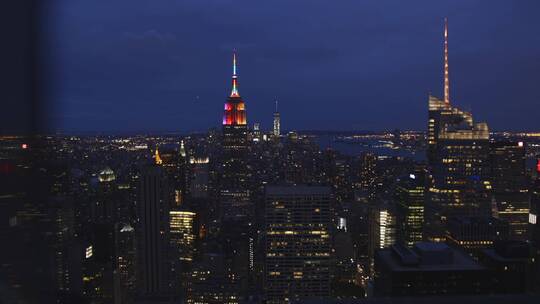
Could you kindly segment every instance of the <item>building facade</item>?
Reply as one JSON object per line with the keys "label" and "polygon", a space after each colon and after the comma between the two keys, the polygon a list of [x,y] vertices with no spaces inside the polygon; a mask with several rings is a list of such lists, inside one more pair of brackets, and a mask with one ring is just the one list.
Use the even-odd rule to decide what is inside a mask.
{"label": "building facade", "polygon": [[503,141],[496,141],[491,143],[490,161],[493,193],[494,216],[509,223],[510,235],[512,239],[525,241],[528,237],[529,197],[528,181],[526,173],[526,168],[525,145],[523,142]]}
{"label": "building facade", "polygon": [[268,186],[266,190],[265,209],[265,231],[266,235],[265,256],[265,273],[264,284],[267,303],[284,303],[307,298],[324,298],[330,295],[330,269],[331,241],[330,233],[331,219],[330,207],[331,201],[331,189],[326,187],[306,186]]}
{"label": "building facade", "polygon": [[138,210],[137,242],[138,272],[137,282],[138,286],[138,291],[141,296],[160,296],[168,292],[167,242],[168,230],[168,212],[171,198],[166,176],[161,167],[157,165],[152,165],[143,169],[140,179]]}

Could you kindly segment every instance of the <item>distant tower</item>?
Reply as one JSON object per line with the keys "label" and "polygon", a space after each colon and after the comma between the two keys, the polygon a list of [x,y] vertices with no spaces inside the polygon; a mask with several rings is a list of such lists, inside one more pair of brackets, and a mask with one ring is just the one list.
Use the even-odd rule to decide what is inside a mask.
{"label": "distant tower", "polygon": [[223,119],[223,148],[224,152],[223,167],[223,180],[228,187],[242,185],[245,181],[245,160],[247,152],[247,121],[246,117],[245,104],[239,94],[238,89],[237,62],[236,52],[233,52],[233,59],[232,91],[225,104]]}
{"label": "distant tower", "polygon": [[260,123],[254,123],[253,126],[252,139],[254,142],[258,142],[261,141],[262,137],[261,139]]}
{"label": "distant tower", "polygon": [[273,114],[273,135],[277,137],[281,136],[280,135],[280,114],[278,111],[278,102],[276,99],[275,104],[275,111]]}
{"label": "distant tower", "polygon": [[155,164],[158,165],[162,165],[163,162],[160,156],[158,145],[156,145],[155,153],[154,156]]}
{"label": "distant tower", "polygon": [[184,140],[181,140],[180,144],[180,148],[179,152],[181,157],[185,158],[186,156],[186,152],[184,142]]}
{"label": "distant tower", "polygon": [[238,76],[236,73],[236,50],[233,54],[233,65],[232,90],[225,104],[225,111],[223,114],[223,180],[224,185],[228,190],[232,187],[238,187],[246,182],[246,178],[245,165],[247,153],[247,130],[246,107],[238,91]]}
{"label": "distant tower", "polygon": [[237,129],[241,130],[243,126],[246,129],[247,121],[245,109],[245,105],[239,94],[238,87],[237,62],[237,57],[235,51],[233,54],[233,64],[232,87],[232,91],[225,104],[224,114],[223,118],[223,122],[224,132],[228,129]]}
{"label": "distant tower", "polygon": [[220,199],[222,207],[222,211],[226,214],[233,214],[233,217],[238,212],[242,213],[246,212],[250,208],[245,208],[249,203],[249,198],[248,183],[249,173],[247,163],[247,153],[248,145],[247,122],[245,104],[238,91],[237,58],[236,52],[233,52],[233,59],[232,91],[225,104],[223,119],[223,143],[222,141],[223,152],[221,162]]}
{"label": "distant tower", "polygon": [[448,51],[448,22],[447,18],[445,18],[444,39],[444,101],[447,106],[451,105],[450,104],[450,90],[449,85],[450,87],[449,80],[449,72]]}

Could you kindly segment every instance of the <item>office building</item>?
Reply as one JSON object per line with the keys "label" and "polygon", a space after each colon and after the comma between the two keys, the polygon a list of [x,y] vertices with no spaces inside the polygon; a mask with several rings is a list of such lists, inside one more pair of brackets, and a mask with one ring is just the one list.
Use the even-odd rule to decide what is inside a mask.
{"label": "office building", "polygon": [[238,91],[237,58],[236,52],[233,53],[233,65],[232,90],[225,104],[223,119],[223,134],[222,145],[223,149],[220,185],[220,200],[223,217],[247,217],[253,214],[253,207],[250,198],[250,192],[248,188],[249,171],[247,165],[247,151],[248,147],[247,128],[247,118],[245,104]]}
{"label": "office building", "polygon": [[482,264],[489,269],[491,281],[491,287],[494,293],[498,293],[517,294],[527,292],[532,288],[534,280],[532,280],[533,276],[533,263],[534,259],[532,253],[530,245],[526,242],[520,241],[497,241],[492,248],[482,250],[479,259]]}
{"label": "office building", "polygon": [[517,240],[528,240],[528,234],[529,202],[528,181],[526,171],[525,143],[521,141],[517,142],[509,141],[496,141],[491,143],[491,150],[490,157],[493,198],[494,210],[494,216],[509,223],[511,238]]}
{"label": "office building", "polygon": [[488,270],[466,254],[443,243],[420,242],[415,244],[412,249],[402,245],[397,244],[389,248],[378,250],[375,257],[375,267],[374,290],[375,296],[393,297],[398,296],[410,296],[479,294],[487,292],[490,287]]}
{"label": "office building", "polygon": [[196,157],[192,156],[189,161],[191,168],[190,194],[190,197],[198,199],[203,199],[209,197],[209,157],[202,156]]}
{"label": "office building", "polygon": [[181,208],[174,208],[169,211],[169,240],[172,250],[171,254],[173,258],[182,261],[192,261],[193,259],[195,238],[194,227],[195,213]]}
{"label": "office building", "polygon": [[254,142],[258,142],[262,141],[262,136],[260,128],[260,123],[254,123],[253,126],[252,135],[252,139],[250,139]]}
{"label": "office building", "polygon": [[452,216],[475,215],[491,215],[491,199],[490,194],[491,186],[489,178],[489,130],[486,123],[474,123],[472,114],[461,110],[451,105],[449,96],[448,51],[448,31],[447,24],[445,21],[444,101],[429,95],[428,148],[427,152],[429,172],[428,190],[428,199],[426,203],[426,231],[428,239],[435,241],[444,241],[444,232],[447,219]]}
{"label": "office building", "polygon": [[424,217],[425,189],[425,172],[422,170],[410,174],[400,179],[396,187],[395,193],[398,234],[398,239],[408,247],[412,247],[414,244],[423,240]]}
{"label": "office building", "polygon": [[240,296],[238,292],[239,288],[239,277],[230,272],[224,267],[222,267],[226,260],[222,254],[213,252],[207,252],[201,258],[199,262],[195,263],[188,279],[187,286],[187,296],[186,303],[191,304],[207,303],[210,304],[235,304],[240,303]]}
{"label": "office building", "polygon": [[324,299],[329,296],[330,288],[330,270],[331,240],[330,236],[331,216],[330,210],[331,202],[331,191],[329,187],[306,186],[267,186],[266,190],[265,207],[265,232],[266,236],[265,255],[265,272],[264,283],[267,303],[285,303],[301,299],[312,298]]}
{"label": "office building", "polygon": [[367,202],[371,200],[375,197],[376,189],[376,183],[377,179],[376,172],[377,157],[372,153],[367,152],[363,152],[357,160],[357,179],[354,185],[355,191],[355,200],[363,202]]}
{"label": "office building", "polygon": [[490,216],[468,216],[470,217],[465,216],[461,217],[454,217],[448,220],[446,235],[446,242],[456,248],[461,248],[470,253],[477,256],[480,251],[484,249],[492,248],[495,242],[501,240],[508,240],[510,236],[509,226],[507,222]]}
{"label": "office building", "polygon": [[143,168],[140,179],[138,208],[137,249],[138,265],[137,263],[138,274],[137,281],[138,287],[137,289],[141,296],[159,296],[167,293],[168,289],[167,245],[168,225],[168,214],[171,198],[166,175],[162,168],[157,165],[154,165]]}
{"label": "office building", "polygon": [[115,243],[115,262],[114,285],[115,291],[114,296],[117,303],[129,303],[129,301],[136,292],[136,257],[135,230],[131,225],[119,223],[115,225],[115,235],[114,239]]}
{"label": "office building", "polygon": [[534,274],[534,284],[533,288],[536,292],[540,292],[540,155],[537,156],[536,171],[536,177],[531,187],[530,193],[531,193],[530,209],[529,218],[529,231],[530,239],[533,249],[533,255],[535,259],[533,264]]}
{"label": "office building", "polygon": [[237,57],[235,52],[233,58],[232,90],[225,104],[223,119],[223,185],[228,188],[233,187],[237,187],[240,185],[245,185],[247,172],[246,171],[247,137],[247,118],[245,104],[238,91]]}

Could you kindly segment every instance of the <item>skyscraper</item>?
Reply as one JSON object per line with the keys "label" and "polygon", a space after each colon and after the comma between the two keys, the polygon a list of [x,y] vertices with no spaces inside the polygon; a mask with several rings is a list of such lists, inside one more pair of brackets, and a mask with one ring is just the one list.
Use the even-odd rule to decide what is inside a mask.
{"label": "skyscraper", "polygon": [[267,303],[286,303],[304,298],[323,298],[329,296],[329,291],[331,242],[330,233],[331,215],[330,211],[331,199],[331,191],[329,187],[304,186],[268,186],[266,190],[265,209],[266,228],[265,263],[265,283]]}
{"label": "skyscraper", "polygon": [[278,102],[276,99],[275,104],[275,111],[273,114],[273,134],[275,137],[279,137],[280,135],[280,126],[281,128],[280,119],[280,114],[278,111]]}
{"label": "skyscraper", "polygon": [[540,219],[540,155],[537,156],[536,173],[536,178],[531,187],[531,197],[529,219],[529,229],[530,239],[533,246],[535,259],[534,266],[535,279],[534,290],[538,292],[540,289]]}
{"label": "skyscraper", "polygon": [[367,247],[367,262],[366,269],[370,275],[373,275],[374,268],[374,259],[376,251],[380,249],[389,247],[393,245],[398,241],[397,239],[398,229],[397,224],[396,209],[394,205],[384,204],[375,204],[371,203],[368,208],[368,220]]}
{"label": "skyscraper", "polygon": [[223,215],[227,217],[235,217],[239,215],[248,215],[251,213],[250,194],[247,183],[249,174],[246,161],[248,145],[247,130],[247,121],[244,101],[240,96],[238,89],[237,60],[236,52],[233,52],[233,59],[232,91],[225,104],[223,119],[223,153],[222,157],[220,198]]}
{"label": "skyscraper", "polygon": [[115,286],[115,301],[118,297],[118,303],[126,303],[128,296],[136,290],[136,263],[135,230],[130,224],[117,223],[115,226],[115,235],[114,239],[115,245],[115,265],[116,270],[114,274]]}
{"label": "skyscraper", "polygon": [[167,217],[170,204],[170,193],[168,189],[166,176],[161,167],[155,165],[144,168],[140,179],[140,183],[138,209],[138,225],[137,230],[138,240],[137,244],[138,270],[138,290],[142,296],[154,296],[163,295],[167,290],[167,272],[166,262],[168,221]]}
{"label": "skyscraper", "polygon": [[357,175],[357,179],[353,187],[356,189],[356,201],[362,201],[367,202],[371,200],[375,197],[376,187],[376,172],[377,156],[369,152],[364,152],[358,157]]}
{"label": "skyscraper", "polygon": [[538,254],[540,257],[540,154],[537,159],[536,170],[536,178],[531,187],[531,197],[529,219],[529,228],[530,238],[532,242],[538,250]]}
{"label": "skyscraper", "polygon": [[490,202],[489,191],[491,187],[489,179],[489,131],[486,123],[474,123],[472,114],[451,106],[449,94],[448,37],[448,27],[445,21],[444,64],[444,101],[429,95],[428,148],[427,154],[430,173],[428,200],[426,204],[426,225],[428,238],[435,241],[444,240],[444,226],[448,217],[466,215],[490,215]]}
{"label": "skyscraper", "polygon": [[209,157],[205,156],[191,156],[189,162],[192,169],[191,175],[190,186],[190,194],[192,198],[207,198],[209,190]]}
{"label": "skyscraper", "polygon": [[174,252],[173,253],[174,258],[184,261],[192,261],[193,255],[195,237],[194,232],[194,219],[196,214],[193,212],[185,210],[181,210],[180,208],[174,208],[176,209],[169,212],[170,222],[170,243]]}
{"label": "skyscraper", "polygon": [[425,181],[423,172],[416,172],[401,179],[396,188],[395,196],[396,195],[398,225],[399,229],[399,238],[406,246],[411,247],[417,242],[423,241],[423,236],[425,189]]}
{"label": "skyscraper", "polygon": [[245,108],[245,104],[239,93],[238,88],[237,61],[236,51],[233,55],[233,64],[232,91],[225,104],[223,119],[223,126],[224,172],[223,179],[229,184],[237,185],[245,182],[245,159],[247,151],[247,120]]}
{"label": "skyscraper", "polygon": [[161,165],[168,178],[169,189],[174,196],[176,204],[182,204],[188,195],[189,190],[187,186],[188,183],[187,178],[187,159],[184,143],[183,139],[180,144],[179,151],[177,151],[171,147],[166,147],[160,148],[156,146],[154,157],[155,165]]}
{"label": "skyscraper", "polygon": [[527,231],[528,226],[529,206],[528,180],[526,175],[525,154],[525,146],[524,142],[502,141],[491,142],[490,160],[493,192],[494,212],[494,216],[509,223],[510,235],[511,238],[517,240],[527,240],[528,236]]}

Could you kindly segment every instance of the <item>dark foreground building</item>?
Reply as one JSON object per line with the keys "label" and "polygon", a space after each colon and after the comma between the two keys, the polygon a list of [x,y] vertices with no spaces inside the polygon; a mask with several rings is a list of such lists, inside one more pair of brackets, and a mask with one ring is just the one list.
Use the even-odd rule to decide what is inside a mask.
{"label": "dark foreground building", "polygon": [[137,290],[140,296],[145,298],[150,297],[162,296],[168,294],[167,269],[166,264],[167,242],[166,237],[168,218],[168,208],[170,204],[169,190],[165,174],[160,166],[150,166],[143,169],[140,182],[138,209],[138,215],[139,221],[137,229],[138,241],[137,239],[138,276],[137,280],[138,286]]}
{"label": "dark foreground building", "polygon": [[374,292],[375,296],[405,296],[438,295],[475,294],[484,293],[489,287],[488,270],[467,255],[442,243],[421,242],[414,245],[412,249],[399,245],[377,251],[375,257],[375,267]]}
{"label": "dark foreground building", "polygon": [[485,249],[481,252],[480,258],[480,262],[484,265],[489,268],[492,290],[497,293],[502,293],[515,294],[527,292],[532,288],[533,268],[533,257],[531,247],[527,242],[519,241],[499,241],[494,244],[493,248]]}

